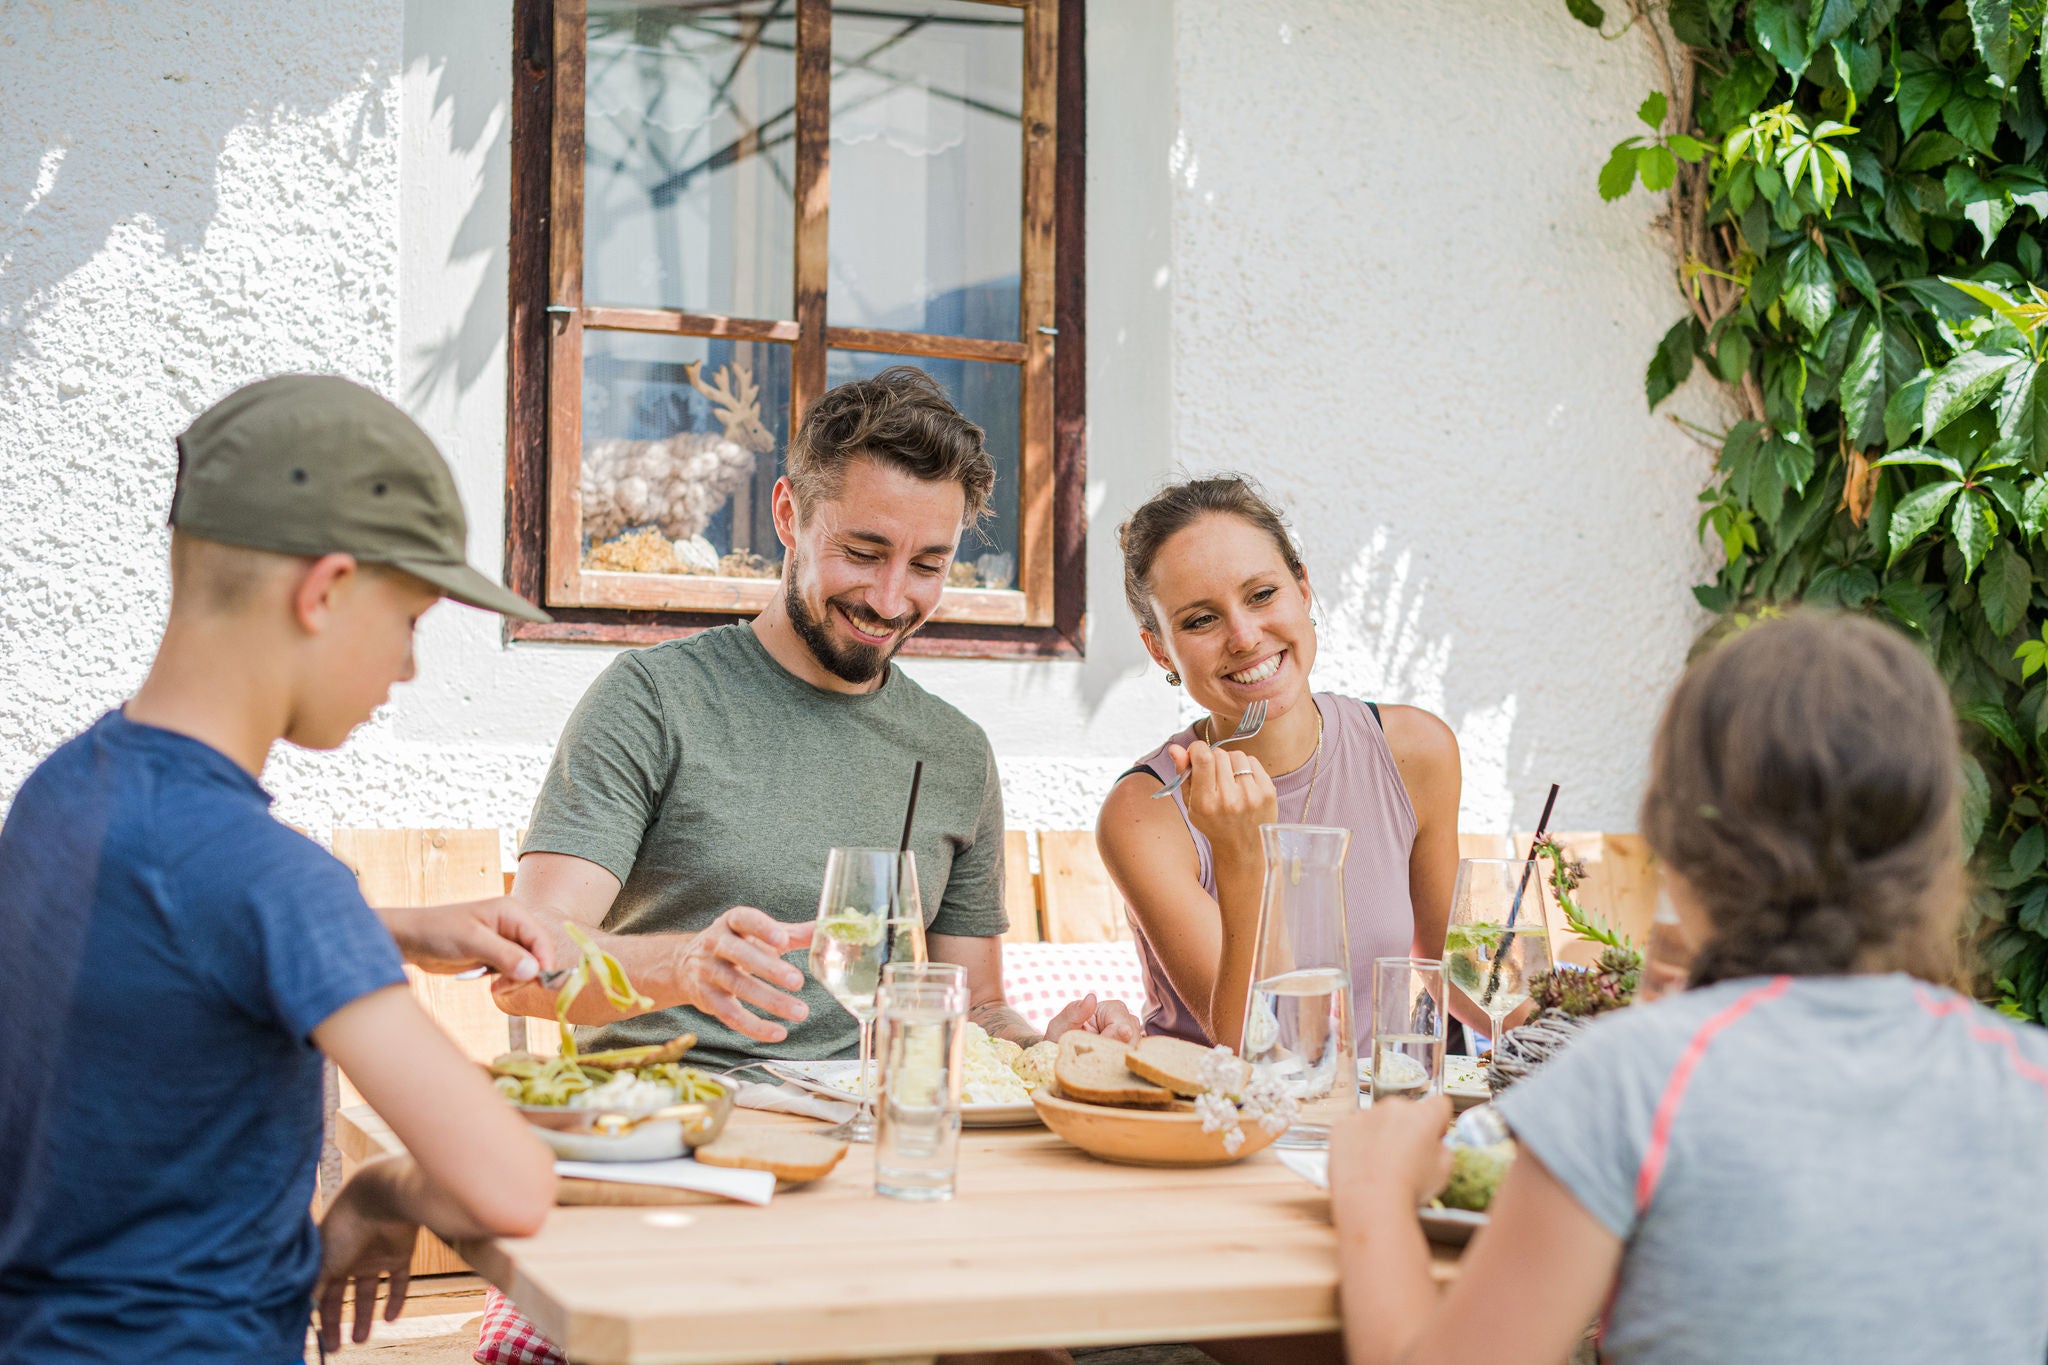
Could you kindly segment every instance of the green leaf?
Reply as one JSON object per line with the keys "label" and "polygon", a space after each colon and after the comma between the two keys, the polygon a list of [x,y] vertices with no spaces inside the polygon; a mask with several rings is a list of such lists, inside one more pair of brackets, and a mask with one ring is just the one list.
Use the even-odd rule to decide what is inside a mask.
{"label": "green leaf", "polygon": [[1887,401],[1884,414],[1886,444],[1894,446],[1904,443],[1920,426],[1924,407],[1924,394],[1932,375],[1923,372],[1909,380],[1895,390]]}
{"label": "green leaf", "polygon": [[1598,30],[1604,23],[1605,17],[1604,10],[1593,0],[1565,0],[1566,9],[1572,17],[1587,26]]}
{"label": "green leaf", "polygon": [[1814,471],[1816,463],[1815,454],[1811,448],[1796,441],[1780,436],[1773,436],[1766,447],[1766,452],[1782,482],[1795,492],[1803,492]]}
{"label": "green leaf", "polygon": [[1913,542],[1935,525],[1942,513],[1962,488],[1961,481],[1943,481],[1914,489],[1902,498],[1893,511],[1889,531],[1891,554],[1887,564],[1893,563],[1912,546]]}
{"label": "green leaf", "polygon": [[2038,538],[2048,531],[2048,479],[2037,479],[2028,485],[2023,495],[2020,522],[2022,529],[2028,536]]}
{"label": "green leaf", "polygon": [[1930,129],[1913,138],[1899,158],[1898,169],[1903,172],[1921,172],[1931,170],[1952,161],[1966,149],[1960,140],[1948,133]]}
{"label": "green leaf", "polygon": [[2017,757],[2022,754],[2022,741],[2016,724],[2002,705],[1989,702],[1977,702],[1956,708],[1959,717],[1984,729]]}
{"label": "green leaf", "polygon": [[2048,826],[2033,824],[2015,841],[2007,860],[2013,872],[2022,876],[2028,876],[2039,870],[2048,852]]}
{"label": "green leaf", "polygon": [[1664,146],[1650,145],[1637,149],[1637,169],[1645,188],[1654,192],[1659,192],[1669,188],[1676,178],[1676,161],[1672,152]]}
{"label": "green leaf", "polygon": [[1979,598],[1987,623],[1996,635],[2003,637],[2025,625],[2032,592],[2033,576],[2028,560],[2002,540],[1986,562],[1984,577],[1979,587]]}
{"label": "green leaf", "polygon": [[1750,335],[1743,327],[1731,325],[1727,327],[1715,350],[1714,357],[1714,371],[1720,379],[1731,384],[1739,382],[1748,369],[1753,347]]}
{"label": "green leaf", "polygon": [[1884,585],[1879,594],[1879,599],[1898,620],[1915,632],[1924,635],[1929,625],[1932,604],[1930,600],[1938,591],[1927,586],[1901,582],[1894,582]]}
{"label": "green leaf", "polygon": [[1649,408],[1653,410],[1681,383],[1689,376],[1693,363],[1696,322],[1688,316],[1672,326],[1661,341],[1647,368],[1646,375],[1646,393]]}
{"label": "green leaf", "polygon": [[1833,273],[1826,257],[1814,242],[1806,239],[1793,249],[1787,260],[1783,298],[1787,308],[1810,335],[1817,334],[1825,325],[1835,310],[1835,289]]}
{"label": "green leaf", "polygon": [[1959,803],[1965,848],[1973,848],[1981,837],[1990,811],[1990,784],[1981,766],[1974,757],[1966,754],[1962,760],[1963,789]]}
{"label": "green leaf", "polygon": [[1653,91],[1638,108],[1636,117],[1654,131],[1661,130],[1668,110],[1668,98],[1662,91]]}
{"label": "green leaf", "polygon": [[2001,106],[1996,100],[1976,98],[1959,93],[1950,97],[1942,106],[1943,121],[1948,130],[1970,147],[1987,155],[1991,155],[2000,120]]}
{"label": "green leaf", "polygon": [[1841,380],[1840,391],[1844,427],[1853,442],[1867,445],[1872,439],[1865,434],[1875,425],[1881,430],[1881,417],[1887,391],[1884,357],[1885,328],[1874,320],[1863,332],[1853,348]]}
{"label": "green leaf", "polygon": [[1764,428],[1761,422],[1745,419],[1731,427],[1718,455],[1717,464],[1730,483],[1737,502],[1746,505],[1749,498],[1749,488],[1755,458],[1762,445]]}
{"label": "green leaf", "polygon": [[1833,262],[1844,280],[1875,309],[1881,305],[1878,288],[1867,264],[1853,240],[1846,236],[1829,238]]}
{"label": "green leaf", "polygon": [[1909,137],[1944,106],[1954,92],[1954,78],[1948,71],[1910,52],[1899,64],[1900,78],[1894,101],[1902,134]]}
{"label": "green leaf", "polygon": [[1951,531],[1964,559],[1966,581],[1973,575],[1984,559],[1997,535],[1997,517],[1990,500],[1981,493],[1974,490],[1966,490],[1951,504],[1949,522]]}
{"label": "green leaf", "polygon": [[1707,144],[1687,135],[1677,134],[1667,139],[1667,145],[1678,158],[1689,163],[1696,162],[1707,156],[1710,150]]}
{"label": "green leaf", "polygon": [[2039,15],[2034,16],[2034,25],[2014,22],[2012,0],[1968,0],[1967,6],[1978,52],[1999,82],[2009,85],[2019,73],[2032,49],[2034,38],[2033,27],[2038,25]]}
{"label": "green leaf", "polygon": [[1999,395],[1997,412],[2000,435],[2017,442],[2021,460],[2037,467],[2048,467],[2048,376],[2048,366],[2023,361],[2008,372]]}
{"label": "green leaf", "polygon": [[1931,436],[1993,394],[2002,382],[2005,375],[2018,361],[2016,357],[1971,350],[1962,351],[1927,384],[1923,421],[1926,430]]}
{"label": "green leaf", "polygon": [[1867,0],[1813,0],[1807,31],[1808,46],[1816,50],[1830,43],[1847,31]]}
{"label": "green leaf", "polygon": [[1602,199],[1611,202],[1627,194],[1634,184],[1637,170],[1636,139],[1630,139],[1615,148],[1599,174],[1598,187]]}
{"label": "green leaf", "polygon": [[1830,44],[1837,73],[1850,95],[1846,116],[1854,117],[1857,106],[1871,95],[1883,72],[1883,58],[1874,47],[1839,37]]}
{"label": "green leaf", "polygon": [[1754,0],[1749,11],[1750,32],[1753,43],[1769,54],[1796,81],[1804,72],[1811,59],[1811,47],[1807,34],[1808,0]]}
{"label": "green leaf", "polygon": [[1724,35],[1718,31],[1707,0],[1672,0],[1668,13],[1673,35],[1681,42],[1694,47],[1710,47],[1719,46]]}
{"label": "green leaf", "polygon": [[1874,462],[1879,467],[1910,466],[1921,466],[1942,469],[1960,482],[1966,476],[1960,460],[1934,449],[1915,447],[1896,451]]}

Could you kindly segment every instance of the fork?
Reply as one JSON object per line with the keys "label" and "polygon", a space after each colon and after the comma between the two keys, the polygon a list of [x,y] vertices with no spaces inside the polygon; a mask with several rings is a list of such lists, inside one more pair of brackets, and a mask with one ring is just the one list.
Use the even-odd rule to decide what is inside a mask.
{"label": "fork", "polygon": [[[497,974],[496,969],[487,965],[479,965],[454,974],[450,979],[455,980],[473,980]],[[544,988],[553,988],[569,974],[570,969],[562,968],[540,973],[535,980]]]}
{"label": "fork", "polygon": [[[1213,747],[1219,750],[1227,744],[1251,739],[1261,730],[1267,711],[1267,701],[1260,699],[1253,702],[1247,707],[1234,733],[1224,740],[1217,742]],[[1170,795],[1186,782],[1192,771],[1192,765],[1180,774],[1154,794],[1152,799],[1161,799]]]}

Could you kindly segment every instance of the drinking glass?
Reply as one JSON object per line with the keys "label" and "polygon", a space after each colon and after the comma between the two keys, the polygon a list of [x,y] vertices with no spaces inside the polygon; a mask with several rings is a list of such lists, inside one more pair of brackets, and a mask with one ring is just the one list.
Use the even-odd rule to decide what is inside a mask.
{"label": "drinking glass", "polygon": [[1343,864],[1350,837],[1347,829],[1266,823],[1260,827],[1265,866],[1261,911],[1241,1054],[1263,1079],[1277,1080],[1296,1100],[1299,1116],[1275,1145],[1311,1149],[1327,1147],[1330,1126],[1358,1104],[1349,945],[1344,903]]}
{"label": "drinking glass", "polygon": [[894,967],[880,993],[879,1049],[883,1075],[881,1114],[875,1142],[875,1193],[911,1201],[945,1201],[954,1195],[960,1127],[966,996],[963,973],[957,968],[945,975],[941,965],[910,968]]}
{"label": "drinking glass", "polygon": [[1405,957],[1375,958],[1371,1006],[1373,1023],[1371,1076],[1374,1103],[1393,1098],[1419,1099],[1442,1090],[1447,1016],[1443,1006],[1443,964],[1436,960]]}
{"label": "drinking glass", "polygon": [[884,967],[894,961],[925,962],[926,954],[923,919],[913,854],[882,849],[834,848],[829,852],[809,960],[810,972],[855,1019],[859,1027],[860,1103],[853,1117],[827,1131],[827,1135],[851,1142],[873,1141],[871,1062],[877,990]]}
{"label": "drinking glass", "polygon": [[1514,859],[1467,859],[1460,862],[1454,887],[1444,960],[1445,974],[1490,1018],[1489,1039],[1497,1041],[1504,1020],[1529,999],[1530,979],[1552,966],[1547,930],[1547,885],[1540,862]]}

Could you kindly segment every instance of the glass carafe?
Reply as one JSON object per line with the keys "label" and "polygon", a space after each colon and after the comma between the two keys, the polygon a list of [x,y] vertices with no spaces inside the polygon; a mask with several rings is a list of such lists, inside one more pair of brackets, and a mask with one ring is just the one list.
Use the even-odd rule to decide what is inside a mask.
{"label": "glass carafe", "polygon": [[1279,1081],[1298,1103],[1298,1119],[1275,1145],[1314,1148],[1327,1146],[1331,1124],[1358,1107],[1358,1080],[1343,869],[1351,832],[1342,828],[1271,824],[1261,826],[1265,871],[1253,974],[1244,1032],[1243,1054],[1262,1078]]}

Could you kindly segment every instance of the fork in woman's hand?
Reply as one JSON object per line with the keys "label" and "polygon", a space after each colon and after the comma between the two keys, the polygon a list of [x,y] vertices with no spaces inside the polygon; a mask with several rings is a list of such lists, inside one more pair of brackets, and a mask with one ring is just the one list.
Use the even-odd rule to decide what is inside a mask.
{"label": "fork in woman's hand", "polygon": [[[1230,743],[1247,740],[1255,736],[1261,729],[1267,712],[1267,702],[1263,699],[1253,701],[1247,708],[1235,731],[1227,738],[1216,743],[1213,747],[1219,749]],[[1170,795],[1186,782],[1192,771],[1192,765],[1152,795],[1154,800],[1161,799]]]}

